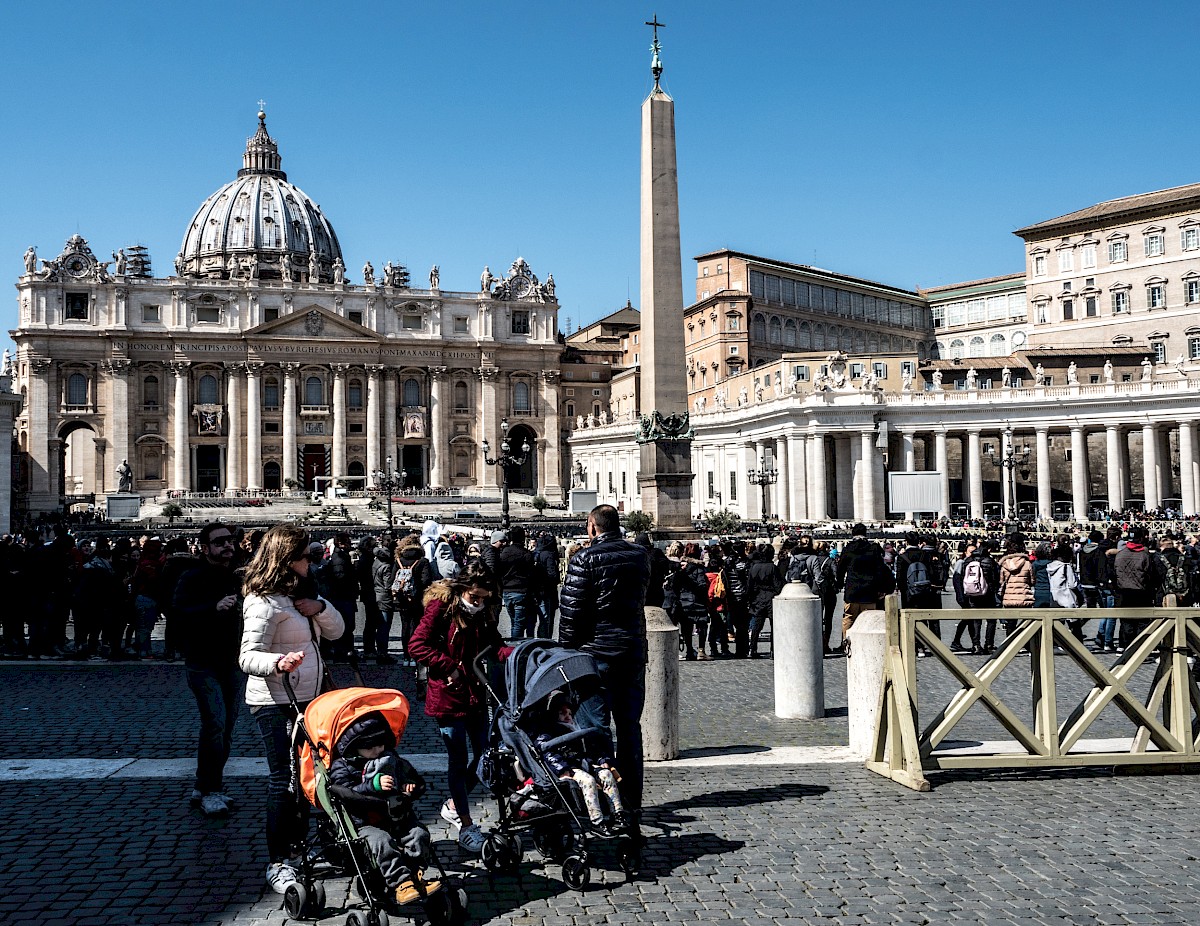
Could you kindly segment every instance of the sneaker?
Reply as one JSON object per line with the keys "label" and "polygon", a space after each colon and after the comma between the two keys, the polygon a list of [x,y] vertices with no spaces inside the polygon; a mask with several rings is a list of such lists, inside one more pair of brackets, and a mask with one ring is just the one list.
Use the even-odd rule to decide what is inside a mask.
{"label": "sneaker", "polygon": [[266,876],[266,884],[273,892],[281,895],[285,893],[289,885],[299,883],[294,869],[285,862],[274,862],[267,865]]}
{"label": "sneaker", "polygon": [[200,809],[207,816],[221,816],[229,814],[229,807],[219,793],[212,793],[202,797],[200,801]]}
{"label": "sneaker", "polygon": [[456,828],[461,828],[461,820],[453,804],[452,799],[447,799],[442,805],[440,811],[440,817],[450,825]]}
{"label": "sneaker", "polygon": [[458,843],[461,849],[470,854],[475,855],[481,854],[486,839],[478,824],[472,824],[460,830],[458,838]]}

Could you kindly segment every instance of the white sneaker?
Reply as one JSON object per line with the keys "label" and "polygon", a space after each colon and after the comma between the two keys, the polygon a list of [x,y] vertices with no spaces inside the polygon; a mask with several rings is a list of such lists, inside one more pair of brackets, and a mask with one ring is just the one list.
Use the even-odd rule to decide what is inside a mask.
{"label": "white sneaker", "polygon": [[481,854],[486,839],[478,824],[472,824],[460,830],[458,838],[458,843],[461,849],[473,855]]}
{"label": "white sneaker", "polygon": [[447,799],[441,807],[440,812],[441,818],[454,828],[461,828],[461,820],[454,806],[452,799]]}
{"label": "white sneaker", "polygon": [[201,811],[207,816],[221,816],[229,814],[229,807],[218,792],[202,796],[200,803]]}
{"label": "white sneaker", "polygon": [[293,868],[285,862],[275,862],[268,864],[266,872],[266,882],[268,887],[277,894],[284,894],[290,884],[298,883],[298,879]]}

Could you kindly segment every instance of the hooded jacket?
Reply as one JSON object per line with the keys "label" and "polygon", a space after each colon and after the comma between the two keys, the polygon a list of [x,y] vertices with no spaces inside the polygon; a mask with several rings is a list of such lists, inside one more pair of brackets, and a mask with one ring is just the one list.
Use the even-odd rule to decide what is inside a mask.
{"label": "hooded jacket", "polygon": [[1027,554],[1021,553],[1010,553],[1000,559],[1000,574],[1001,606],[1005,608],[1028,608],[1033,606],[1034,599],[1033,584],[1033,569]]}

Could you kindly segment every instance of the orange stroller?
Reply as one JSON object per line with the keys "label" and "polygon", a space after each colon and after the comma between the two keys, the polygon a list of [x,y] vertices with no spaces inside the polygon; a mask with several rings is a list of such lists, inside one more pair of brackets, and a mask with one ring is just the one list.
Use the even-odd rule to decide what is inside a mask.
{"label": "orange stroller", "polygon": [[[314,870],[322,864],[346,875],[364,903],[349,910],[350,887],[343,907],[347,908],[346,926],[389,926],[389,913],[422,917],[435,926],[456,926],[466,921],[466,892],[446,878],[445,869],[434,855],[431,861],[443,880],[443,890],[424,896],[422,881],[417,880],[423,903],[397,907],[376,863],[357,830],[350,810],[361,815],[373,810],[387,814],[387,801],[332,784],[329,774],[337,741],[352,724],[371,713],[381,714],[399,743],[409,718],[409,705],[403,694],[397,690],[355,687],[333,690],[314,698],[297,722],[295,738],[299,743],[298,774],[304,796],[322,813],[313,842],[302,852],[298,883],[289,886],[283,902],[289,917],[312,920],[324,915],[325,889]],[[292,706],[299,710],[287,674],[283,678]]]}

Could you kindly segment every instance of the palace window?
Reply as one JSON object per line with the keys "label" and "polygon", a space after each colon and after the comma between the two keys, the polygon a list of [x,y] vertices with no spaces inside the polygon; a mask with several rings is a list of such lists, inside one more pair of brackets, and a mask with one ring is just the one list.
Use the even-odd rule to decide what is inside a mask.
{"label": "palace window", "polygon": [[349,381],[348,388],[348,407],[352,409],[361,409],[363,406],[363,389],[361,380],[354,379]]}
{"label": "palace window", "polygon": [[530,313],[526,310],[514,310],[512,313],[511,325],[512,323],[512,334],[517,335],[526,335],[530,334]]}
{"label": "palace window", "polygon": [[67,399],[67,405],[77,407],[87,405],[87,400],[88,384],[87,379],[83,374],[75,373],[68,378]]}
{"label": "palace window", "polygon": [[197,401],[201,404],[207,404],[214,405],[219,403],[219,389],[217,379],[210,374],[205,374],[199,381],[197,393]]}
{"label": "palace window", "polygon": [[415,407],[422,405],[422,400],[420,383],[414,378],[407,378],[403,385],[403,405],[409,407]]}
{"label": "palace window", "polygon": [[305,379],[304,394],[304,404],[310,406],[320,406],[325,404],[324,399],[323,384],[320,378],[315,376],[311,376]]}
{"label": "palace window", "polygon": [[157,376],[149,375],[143,381],[143,405],[150,407],[157,407],[160,403],[160,384]]}
{"label": "palace window", "polygon": [[266,378],[263,385],[262,402],[264,407],[269,409],[278,408],[280,404],[280,391],[278,378]]}

